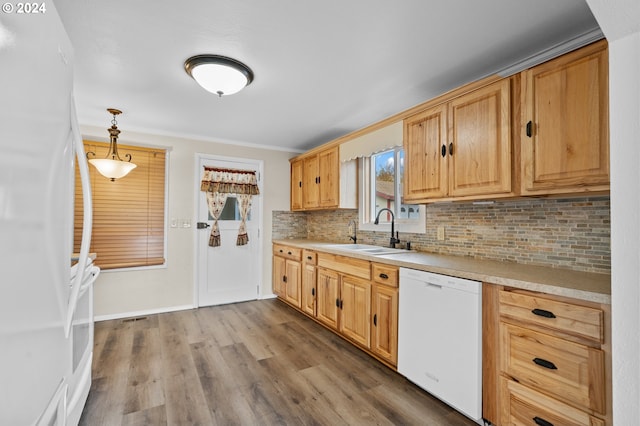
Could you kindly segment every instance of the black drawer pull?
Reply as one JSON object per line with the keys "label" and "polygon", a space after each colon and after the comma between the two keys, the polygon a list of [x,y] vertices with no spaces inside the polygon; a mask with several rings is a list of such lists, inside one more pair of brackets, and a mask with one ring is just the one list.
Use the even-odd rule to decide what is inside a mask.
{"label": "black drawer pull", "polygon": [[379,277],[383,279],[387,279],[390,277],[387,274],[381,273],[380,272]]}
{"label": "black drawer pull", "polygon": [[446,155],[447,150],[446,145],[443,144],[441,148],[441,156],[443,157],[447,156]]}
{"label": "black drawer pull", "polygon": [[374,314],[373,321],[374,326],[377,326],[377,314]]}
{"label": "black drawer pull", "polygon": [[308,261],[309,260],[312,260],[312,256],[307,256]]}
{"label": "black drawer pull", "polygon": [[315,288],[312,288],[311,291],[312,296],[315,296]]}
{"label": "black drawer pull", "polygon": [[289,250],[288,255],[292,255],[292,252],[290,251]]}
{"label": "black drawer pull", "polygon": [[553,312],[541,309],[533,309],[531,312],[536,315],[539,316],[541,316],[547,318],[556,318],[556,317],[553,313]]}
{"label": "black drawer pull", "polygon": [[526,134],[528,137],[532,137],[532,121],[529,121],[526,125]]}
{"label": "black drawer pull", "polygon": [[533,418],[533,421],[539,426],[554,426],[553,423],[551,423],[537,416]]}
{"label": "black drawer pull", "polygon": [[280,249],[279,252],[282,253],[283,253],[283,249]]}
{"label": "black drawer pull", "polygon": [[544,359],[538,358],[534,358],[532,361],[536,364],[543,367],[548,369],[557,370],[557,368],[554,363],[551,362]]}

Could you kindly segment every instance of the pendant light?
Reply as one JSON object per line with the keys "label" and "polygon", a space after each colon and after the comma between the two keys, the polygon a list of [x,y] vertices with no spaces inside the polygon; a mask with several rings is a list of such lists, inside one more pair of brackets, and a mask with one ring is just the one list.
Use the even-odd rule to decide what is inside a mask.
{"label": "pendant light", "polygon": [[[113,115],[112,126],[108,129],[110,136],[110,144],[107,156],[103,159],[89,159],[88,162],[97,168],[99,173],[113,181],[125,176],[132,170],[138,166],[131,162],[132,157],[129,153],[125,155],[126,161],[122,160],[118,153],[117,146],[117,139],[120,132],[117,126],[116,116],[123,112],[119,110],[110,108],[106,110]],[[95,152],[88,152],[87,157],[92,153],[95,157]]]}
{"label": "pendant light", "polygon": [[238,92],[251,83],[254,77],[253,72],[244,64],[234,59],[217,55],[196,55],[186,60],[184,66],[185,70],[201,87],[210,92],[216,94],[220,97],[230,95]]}

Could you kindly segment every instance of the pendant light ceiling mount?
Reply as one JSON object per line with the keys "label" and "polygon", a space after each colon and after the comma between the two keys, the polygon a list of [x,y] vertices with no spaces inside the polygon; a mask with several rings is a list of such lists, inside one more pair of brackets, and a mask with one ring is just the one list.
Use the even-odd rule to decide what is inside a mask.
{"label": "pendant light ceiling mount", "polygon": [[204,89],[221,97],[236,93],[251,83],[254,79],[254,75],[251,69],[243,63],[232,58],[218,55],[206,54],[191,57],[185,61],[184,66],[185,71]]}
{"label": "pendant light ceiling mount", "polygon": [[[114,108],[108,108],[107,110],[113,117],[111,122],[112,126],[107,129],[110,136],[110,141],[109,150],[106,157],[102,159],[91,158],[87,161],[95,167],[99,173],[113,181],[126,176],[132,170],[138,166],[131,162],[132,157],[131,154],[125,154],[126,161],[121,158],[118,152],[117,145],[117,141],[120,131],[117,127],[117,123],[116,116],[123,112]],[[87,158],[91,154],[95,157],[95,152],[87,152]]]}

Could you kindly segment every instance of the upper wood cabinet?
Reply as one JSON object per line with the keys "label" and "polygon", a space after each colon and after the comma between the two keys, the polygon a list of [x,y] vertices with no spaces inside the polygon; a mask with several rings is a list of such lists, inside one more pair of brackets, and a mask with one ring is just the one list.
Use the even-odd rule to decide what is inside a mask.
{"label": "upper wood cabinet", "polygon": [[340,163],[339,156],[339,147],[335,146],[311,155],[291,160],[291,210],[310,210],[340,208],[355,208],[357,203],[356,196],[356,166],[355,161]]}
{"label": "upper wood cabinet", "polygon": [[303,188],[302,192],[303,206],[305,209],[309,209],[331,207],[337,207],[339,196],[339,167],[338,148],[337,147],[320,152],[315,156],[308,157],[303,160]]}
{"label": "upper wood cabinet", "polygon": [[299,210],[303,209],[303,160],[297,160],[292,162],[291,163],[291,191],[290,200],[291,202],[290,207],[292,211]]}
{"label": "upper wood cabinet", "polygon": [[545,63],[523,72],[522,85],[523,102],[522,119],[523,127],[521,144],[522,156],[522,195],[551,194],[609,190],[608,85],[608,65],[607,42],[603,40]]}
{"label": "upper wood cabinet", "polygon": [[404,124],[405,174],[404,196],[408,201],[427,202],[445,198],[479,196],[483,198],[493,195],[510,193],[512,189],[511,88],[511,79],[504,79],[452,99],[448,103],[440,104],[406,119]]}

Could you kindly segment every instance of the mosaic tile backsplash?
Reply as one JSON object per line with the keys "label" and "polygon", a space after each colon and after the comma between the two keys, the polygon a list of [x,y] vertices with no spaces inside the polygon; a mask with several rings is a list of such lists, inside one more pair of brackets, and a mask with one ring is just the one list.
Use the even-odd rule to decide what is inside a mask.
{"label": "mosaic tile backsplash", "polygon": [[[413,249],[420,251],[557,267],[589,272],[610,273],[611,254],[610,243],[610,197],[589,197],[585,198],[506,200],[487,205],[468,202],[430,204],[426,206],[427,221],[425,234],[403,233],[401,225],[396,227],[400,232],[401,242],[410,241]],[[358,219],[358,210],[338,210],[334,211],[303,212],[273,211],[273,228],[272,235],[274,239],[306,238],[315,240],[348,243],[348,221]],[[388,245],[388,232],[358,231],[358,243]],[[444,227],[445,241],[437,240],[437,227]]]}

